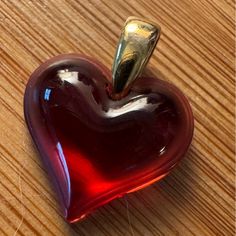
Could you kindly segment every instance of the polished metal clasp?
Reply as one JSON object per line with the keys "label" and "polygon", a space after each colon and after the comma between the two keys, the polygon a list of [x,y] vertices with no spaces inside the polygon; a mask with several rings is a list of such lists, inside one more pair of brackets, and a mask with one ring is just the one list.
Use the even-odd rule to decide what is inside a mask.
{"label": "polished metal clasp", "polygon": [[160,36],[161,30],[159,26],[155,24],[145,20],[134,17],[129,17],[125,23],[118,43],[113,64],[112,71],[112,75],[113,93],[123,95],[121,94],[126,94],[134,80],[138,77],[143,70],[149,59],[153,51]]}

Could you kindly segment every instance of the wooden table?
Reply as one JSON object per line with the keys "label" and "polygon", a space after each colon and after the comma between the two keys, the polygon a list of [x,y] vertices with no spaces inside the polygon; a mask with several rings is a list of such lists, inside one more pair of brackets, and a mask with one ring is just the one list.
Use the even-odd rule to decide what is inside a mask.
{"label": "wooden table", "polygon": [[[84,236],[115,235],[145,235],[186,236],[190,235],[205,236],[234,236],[234,34],[234,0],[125,0],[5,0],[0,0],[0,7],[0,138],[0,235],[79,235]],[[187,156],[175,170],[164,180],[140,191],[114,201],[100,209],[86,219],[73,225],[66,223],[60,214],[60,210],[49,182],[47,174],[33,145],[25,124],[23,114],[23,96],[26,83],[33,70],[48,58],[61,53],[78,52],[97,58],[108,67],[112,66],[114,52],[123,23],[129,15],[145,17],[161,25],[162,35],[148,67],[152,74],[162,73],[164,79],[171,81],[187,95],[191,103],[195,118],[195,130],[193,142]]]}

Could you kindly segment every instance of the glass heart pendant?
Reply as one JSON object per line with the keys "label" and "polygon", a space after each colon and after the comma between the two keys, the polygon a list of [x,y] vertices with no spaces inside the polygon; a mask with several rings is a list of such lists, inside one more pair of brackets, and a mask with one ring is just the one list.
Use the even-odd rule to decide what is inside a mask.
{"label": "glass heart pendant", "polygon": [[111,72],[106,67],[96,60],[83,55],[73,54],[60,55],[53,58],[40,65],[31,76],[26,88],[24,100],[24,110],[26,123],[36,146],[44,162],[59,197],[65,218],[70,222],[76,222],[97,208],[125,194],[142,188],[166,176],[185,154],[191,142],[193,133],[193,115],[189,104],[182,92],[173,85],[158,78],[139,77],[151,55],[160,36],[160,28],[151,22],[133,17],[129,17],[126,22],[122,31]]}

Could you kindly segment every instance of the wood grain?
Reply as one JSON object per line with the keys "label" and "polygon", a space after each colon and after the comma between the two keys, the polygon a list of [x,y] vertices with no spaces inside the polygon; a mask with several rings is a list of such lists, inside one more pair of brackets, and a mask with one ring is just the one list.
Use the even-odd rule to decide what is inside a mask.
{"label": "wood grain", "polygon": [[[123,0],[0,0],[0,51],[1,55],[0,74],[0,235],[46,235],[117,236],[130,235],[140,236],[163,235],[234,236],[234,176],[235,170],[234,151],[234,52],[234,0],[228,0]],[[67,224],[62,217],[44,168],[34,147],[24,122],[22,101],[25,87],[30,74],[40,63],[53,56],[61,53],[78,52],[97,58],[107,66],[111,66],[121,27],[129,15],[145,17],[158,23],[162,28],[162,36],[148,66],[148,73],[157,74],[161,73],[164,79],[171,81],[187,95],[191,103],[195,118],[195,131],[193,143],[186,157],[176,169],[164,180],[136,193],[130,194],[101,208],[85,220],[73,225]]]}

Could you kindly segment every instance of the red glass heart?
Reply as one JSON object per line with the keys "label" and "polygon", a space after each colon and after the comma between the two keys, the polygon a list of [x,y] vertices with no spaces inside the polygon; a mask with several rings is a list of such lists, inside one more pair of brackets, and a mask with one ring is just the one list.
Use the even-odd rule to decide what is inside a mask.
{"label": "red glass heart", "polygon": [[175,166],[184,155],[190,144],[193,132],[193,118],[190,106],[184,95],[173,85],[155,78],[141,78],[136,81],[127,96],[117,101],[110,98],[110,71],[98,62],[87,57],[74,54],[56,56],[40,66],[32,75],[28,83],[25,94],[24,103],[25,118],[30,132],[37,147],[51,175],[59,194],[66,219],[71,222],[77,221],[98,207],[126,193],[137,190],[162,178]]}

